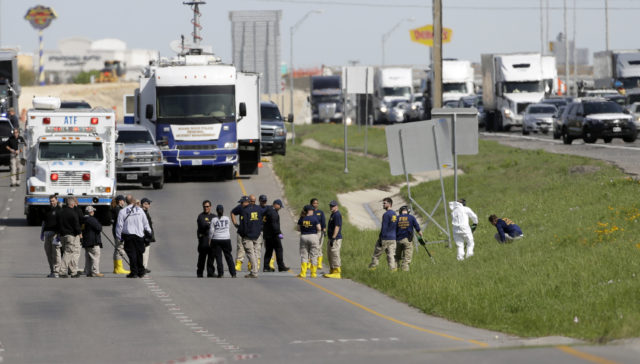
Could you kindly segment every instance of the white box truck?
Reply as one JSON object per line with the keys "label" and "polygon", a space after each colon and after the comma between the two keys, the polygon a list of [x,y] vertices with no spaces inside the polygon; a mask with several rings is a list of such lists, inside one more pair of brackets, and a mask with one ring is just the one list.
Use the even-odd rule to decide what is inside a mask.
{"label": "white box truck", "polygon": [[97,208],[96,216],[103,225],[110,225],[110,204],[116,192],[116,123],[114,111],[102,108],[84,109],[60,109],[60,100],[55,98],[36,98],[32,99],[34,108],[27,111],[26,134],[27,149],[25,170],[26,177],[25,214],[30,225],[39,225],[49,202],[49,195],[58,195],[60,201],[64,203],[69,196],[77,197],[80,207],[91,205]]}
{"label": "white box truck", "polygon": [[556,58],[553,56],[542,56],[542,72],[544,83],[544,87],[545,95],[556,95],[558,92],[558,76],[556,62]]}
{"label": "white box truck", "polygon": [[487,130],[508,130],[514,126],[521,126],[524,111],[529,104],[540,102],[544,96],[544,86],[541,63],[541,57],[539,53],[519,53],[515,54],[482,54],[483,91],[483,106],[487,116]]}
{"label": "white box truck", "polygon": [[376,123],[380,123],[387,122],[387,116],[392,107],[393,103],[399,100],[410,102],[412,98],[413,91],[413,77],[411,68],[394,68],[376,68],[374,76],[374,95],[373,99],[374,119]]}
{"label": "white box truck", "polygon": [[[456,101],[465,96],[469,96],[475,94],[474,85],[474,72],[470,61],[463,60],[445,59],[442,66],[442,99],[443,103],[450,101]],[[433,85],[433,72],[429,72],[430,84]]]}
{"label": "white box truck", "polygon": [[597,52],[594,55],[594,84],[596,89],[616,89],[615,85],[616,81],[621,82],[623,88],[628,91],[640,88],[640,50],[612,50]]}

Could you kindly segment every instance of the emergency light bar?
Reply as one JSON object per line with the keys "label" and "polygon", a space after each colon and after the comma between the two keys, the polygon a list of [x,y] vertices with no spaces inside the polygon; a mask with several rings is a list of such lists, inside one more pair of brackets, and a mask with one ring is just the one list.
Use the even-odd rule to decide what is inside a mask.
{"label": "emergency light bar", "polygon": [[47,133],[65,133],[72,132],[91,133],[95,133],[97,128],[93,127],[76,127],[68,126],[66,127],[47,127],[46,130]]}

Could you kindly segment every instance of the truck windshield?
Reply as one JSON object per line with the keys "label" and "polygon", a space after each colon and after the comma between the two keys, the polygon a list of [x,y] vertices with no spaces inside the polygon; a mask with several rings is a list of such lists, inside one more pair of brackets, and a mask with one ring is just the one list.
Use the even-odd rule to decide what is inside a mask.
{"label": "truck windshield", "polygon": [[465,83],[444,83],[442,84],[443,92],[448,93],[446,92],[455,93],[468,93],[467,88]]}
{"label": "truck windshield", "polygon": [[628,77],[630,78],[625,78],[621,80],[623,84],[623,87],[626,89],[640,88],[640,77]]}
{"label": "truck windshield", "polygon": [[383,96],[401,96],[403,97],[410,98],[412,93],[410,87],[384,87],[383,90]]}
{"label": "truck windshield", "polygon": [[527,81],[523,82],[503,82],[503,93],[517,93],[538,92],[543,92],[544,90],[543,81]]}
{"label": "truck windshield", "polygon": [[196,86],[162,87],[157,88],[157,113],[158,119],[171,119],[169,123],[176,124],[188,124],[234,122],[236,113],[235,98],[235,89],[233,85],[225,85],[223,86]]}
{"label": "truck windshield", "polygon": [[78,160],[99,161],[103,159],[103,155],[102,144],[98,142],[94,143],[90,142],[46,142],[40,143],[39,152],[39,160]]}
{"label": "truck windshield", "polygon": [[151,134],[147,131],[143,130],[120,130],[118,133],[117,143],[125,143],[125,144],[129,143],[134,144],[132,143],[145,144],[154,144]]}
{"label": "truck windshield", "polygon": [[340,81],[341,83],[340,77],[321,77],[317,78],[312,78],[312,90],[331,89],[340,89]]}

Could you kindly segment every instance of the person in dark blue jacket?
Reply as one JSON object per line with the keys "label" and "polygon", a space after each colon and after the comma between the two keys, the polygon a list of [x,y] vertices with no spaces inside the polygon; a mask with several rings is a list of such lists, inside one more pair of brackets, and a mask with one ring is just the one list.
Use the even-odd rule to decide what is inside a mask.
{"label": "person in dark blue jacket", "polygon": [[398,220],[396,234],[396,242],[395,259],[398,264],[400,264],[403,271],[409,271],[409,267],[412,259],[413,249],[413,240],[414,230],[421,238],[422,235],[420,227],[415,217],[409,213],[407,206],[402,206],[399,210]]}
{"label": "person in dark blue jacket", "polygon": [[262,209],[257,205],[251,203],[241,210],[238,233],[241,237],[246,256],[251,264],[251,269],[249,274],[245,275],[246,278],[257,278],[260,265],[258,261],[260,253],[260,239],[263,227],[263,218]]}
{"label": "person in dark blue jacket", "polygon": [[82,245],[85,250],[85,275],[88,277],[101,277],[105,276],[99,270],[100,255],[102,246],[101,238],[102,226],[98,220],[94,216],[96,209],[92,206],[87,206],[85,210],[87,214],[84,217],[82,236]]}
{"label": "person in dark blue jacket", "polygon": [[321,232],[319,235],[318,250],[317,269],[322,269],[323,267],[322,263],[323,259],[323,242],[326,235],[326,220],[324,212],[318,208],[319,202],[317,198],[313,198],[310,200],[310,204],[314,209],[314,213],[319,222],[321,226]]}
{"label": "person in dark blue jacket", "polygon": [[397,271],[395,259],[396,241],[397,216],[392,207],[393,202],[391,198],[388,197],[383,199],[383,207],[386,211],[383,215],[382,219],[381,230],[378,241],[377,240],[371,262],[369,266],[369,270],[375,270],[379,262],[379,258],[384,251],[387,255],[387,259],[390,270],[393,272]]}
{"label": "person in dark blue jacket", "polygon": [[314,210],[313,206],[309,205],[305,205],[300,215],[297,227],[301,234],[300,239],[301,270],[298,276],[300,278],[305,278],[307,270],[310,269],[310,277],[313,278],[317,277],[317,265],[316,265],[318,254],[318,242],[321,230],[321,227]]}
{"label": "person in dark blue jacket", "polygon": [[524,237],[523,233],[520,227],[511,220],[507,218],[498,218],[495,214],[490,215],[489,220],[492,225],[496,226],[498,233],[494,236],[497,241],[502,244],[508,242],[520,239]]}

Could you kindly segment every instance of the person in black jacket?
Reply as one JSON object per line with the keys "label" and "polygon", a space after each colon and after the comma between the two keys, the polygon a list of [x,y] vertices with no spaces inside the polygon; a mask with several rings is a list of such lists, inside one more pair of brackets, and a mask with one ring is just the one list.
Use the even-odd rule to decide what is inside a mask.
{"label": "person in black jacket", "polygon": [[58,231],[58,235],[61,241],[64,253],[60,267],[60,276],[65,277],[69,276],[74,278],[78,277],[77,269],[80,252],[81,225],[78,216],[75,210],[77,203],[74,197],[66,197],[66,204],[57,215]]}
{"label": "person in black jacket", "polygon": [[211,213],[211,203],[208,199],[202,202],[203,212],[198,215],[197,220],[198,255],[197,268],[197,277],[203,277],[204,266],[206,262],[207,277],[215,277],[214,262],[214,257],[211,253],[209,231],[211,222],[215,215]]}
{"label": "person in black jacket", "polygon": [[45,214],[42,226],[40,239],[44,242],[44,248],[50,268],[49,278],[55,278],[59,277],[61,260],[60,241],[57,237],[58,226],[57,217],[61,209],[58,205],[58,200],[56,195],[49,196],[50,206],[49,210]]}
{"label": "person in black jacket", "polygon": [[285,266],[284,261],[282,244],[281,240],[283,237],[280,227],[279,216],[278,212],[282,205],[282,200],[276,199],[271,206],[268,206],[264,209],[265,215],[263,230],[263,235],[266,248],[265,247],[264,265],[263,272],[272,272],[276,269],[269,267],[269,261],[272,256],[274,249],[279,272],[288,271],[289,267]]}
{"label": "person in black jacket", "polygon": [[254,203],[250,204],[241,211],[240,222],[238,232],[242,239],[242,243],[246,254],[251,264],[251,269],[249,274],[245,275],[245,278],[258,278],[259,263],[258,260],[261,253],[261,245],[260,238],[262,234],[263,219],[262,209]]}
{"label": "person in black jacket", "polygon": [[148,263],[150,251],[150,243],[156,242],[155,235],[155,231],[153,227],[153,223],[149,211],[150,205],[152,201],[146,197],[141,200],[141,205],[144,211],[152,231],[150,235],[145,234],[145,250],[143,254],[143,264],[147,273],[152,272],[148,268]]}
{"label": "person in black jacket", "polygon": [[104,275],[99,271],[100,255],[102,246],[101,237],[102,226],[98,220],[94,216],[96,209],[92,206],[87,206],[85,210],[87,214],[84,217],[82,240],[82,245],[85,250],[85,268],[84,272],[87,277],[103,277]]}
{"label": "person in black jacket", "polygon": [[116,232],[115,232],[117,223],[118,215],[121,209],[125,207],[125,197],[122,195],[118,195],[112,202],[111,214],[112,220],[112,232],[115,246],[113,256],[114,267],[113,274],[130,274],[130,271],[124,269],[122,260],[126,255],[123,242],[116,238]]}

